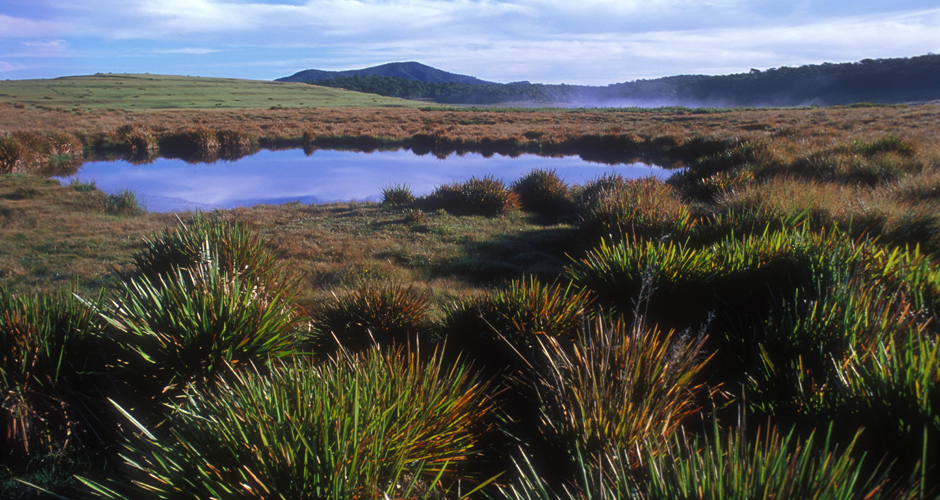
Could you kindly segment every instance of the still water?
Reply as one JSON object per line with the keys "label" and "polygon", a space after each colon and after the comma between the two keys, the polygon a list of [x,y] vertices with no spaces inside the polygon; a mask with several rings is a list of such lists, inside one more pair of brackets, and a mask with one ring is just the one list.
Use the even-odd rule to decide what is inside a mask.
{"label": "still water", "polygon": [[209,164],[191,164],[182,160],[160,158],[149,164],[135,165],[122,161],[85,163],[74,176],[57,178],[65,185],[77,178],[82,182],[94,181],[99,189],[111,195],[125,189],[132,190],[147,210],[153,212],[169,212],[284,203],[294,201],[310,204],[340,201],[380,201],[382,188],[398,184],[406,184],[416,196],[426,195],[441,185],[487,175],[503,180],[507,185],[534,168],[553,169],[569,184],[582,184],[603,174],[616,172],[629,179],[652,175],[665,180],[673,171],[640,163],[617,165],[587,162],[576,156],[551,158],[534,155],[484,157],[479,154],[451,155],[444,159],[429,155],[418,156],[407,150],[371,153],[327,150],[318,150],[309,156],[299,149],[276,151],[262,151],[232,162],[221,161]]}

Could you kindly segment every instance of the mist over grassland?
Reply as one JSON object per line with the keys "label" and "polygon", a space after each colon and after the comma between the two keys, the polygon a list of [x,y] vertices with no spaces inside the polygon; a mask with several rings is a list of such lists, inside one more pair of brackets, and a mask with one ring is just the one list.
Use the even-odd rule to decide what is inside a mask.
{"label": "mist over grassland", "polygon": [[472,82],[472,78],[423,67],[424,72],[396,71],[396,64],[411,70],[416,63],[399,63],[355,71],[340,72],[304,71],[283,80],[292,81],[309,77],[308,83],[388,96],[453,104],[548,104],[577,107],[659,107],[663,106],[718,107],[832,106],[866,102],[888,104],[940,99],[940,55],[926,55],[912,58],[866,59],[859,62],[772,68],[762,71],[754,68],[748,73],[717,76],[685,75],[612,84],[604,87],[536,84],[525,82],[502,84]]}

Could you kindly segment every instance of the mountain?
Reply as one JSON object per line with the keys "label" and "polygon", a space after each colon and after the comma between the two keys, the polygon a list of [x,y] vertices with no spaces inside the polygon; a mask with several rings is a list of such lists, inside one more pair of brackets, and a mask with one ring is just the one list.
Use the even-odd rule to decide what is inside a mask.
{"label": "mountain", "polygon": [[774,68],[721,76],[683,75],[598,86],[533,84],[528,82],[502,84],[483,81],[469,76],[453,74],[414,62],[392,63],[365,69],[339,72],[311,70],[303,71],[278,81],[296,81],[386,96],[451,104],[502,104],[619,107],[649,107],[672,106],[701,107],[833,106],[864,102],[886,104],[940,100],[940,55],[929,54],[908,58],[866,59],[853,63],[836,63]]}
{"label": "mountain", "polygon": [[328,71],[312,69],[300,71],[290,76],[276,79],[280,82],[300,82],[305,83],[342,77],[363,76],[367,75],[374,76],[401,78],[408,80],[432,83],[456,83],[476,85],[495,85],[495,83],[482,80],[474,77],[446,72],[417,62],[395,62],[357,70],[335,71]]}

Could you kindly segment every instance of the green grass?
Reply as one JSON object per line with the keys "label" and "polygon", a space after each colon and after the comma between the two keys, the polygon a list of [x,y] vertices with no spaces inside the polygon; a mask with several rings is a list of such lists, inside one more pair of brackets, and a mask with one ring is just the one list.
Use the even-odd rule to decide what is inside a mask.
{"label": "green grass", "polygon": [[478,453],[481,434],[487,430],[485,418],[491,408],[486,396],[487,385],[461,365],[443,366],[437,357],[422,362],[414,355],[373,351],[362,357],[337,357],[319,365],[297,360],[278,367],[266,376],[252,370],[238,371],[213,391],[192,391],[171,413],[169,425],[162,429],[141,429],[125,443],[123,472],[102,483],[87,481],[95,497],[112,499],[239,498],[291,499],[308,498],[352,499],[363,498],[438,498],[445,489],[456,490],[459,481],[470,485],[478,480],[464,466]]}
{"label": "green grass", "polygon": [[32,108],[95,109],[120,109],[130,111],[181,109],[267,109],[275,106],[286,108],[345,107],[401,107],[416,108],[428,104],[297,83],[287,83],[266,81],[162,75],[132,74],[97,74],[91,75],[39,80],[16,80],[0,81],[0,101]]}
{"label": "green grass", "polygon": [[106,373],[107,329],[97,312],[103,296],[86,303],[69,291],[44,293],[12,294],[4,287],[0,287],[0,384],[2,388],[0,422],[3,429],[2,454],[0,462],[15,470],[34,457],[45,454],[67,456],[75,449],[92,449],[100,445],[110,432],[95,407],[102,403],[101,391],[106,390],[109,377]]}

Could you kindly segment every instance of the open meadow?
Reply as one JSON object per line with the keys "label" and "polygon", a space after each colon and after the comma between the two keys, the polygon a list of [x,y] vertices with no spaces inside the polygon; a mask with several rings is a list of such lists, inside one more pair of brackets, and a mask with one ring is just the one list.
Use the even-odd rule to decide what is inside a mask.
{"label": "open meadow", "polygon": [[[446,108],[306,85],[142,75],[99,75],[55,80],[0,82],[0,263],[1,497],[38,499],[45,489],[67,498],[573,498],[939,498],[940,487],[940,104],[780,109],[598,109]],[[381,203],[258,206],[202,213],[155,214],[139,209],[132,193],[104,194],[91,183],[62,184],[45,176],[73,172],[90,159],[122,158],[143,165],[162,155],[204,161],[239,158],[261,148],[409,149],[442,157],[455,153],[569,155],[605,162],[646,161],[677,170],[667,182],[609,176],[570,186],[549,169],[537,169],[506,184],[488,177],[443,186],[418,198],[405,186],[387,186]]]}

